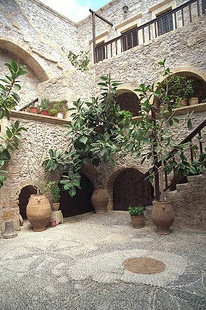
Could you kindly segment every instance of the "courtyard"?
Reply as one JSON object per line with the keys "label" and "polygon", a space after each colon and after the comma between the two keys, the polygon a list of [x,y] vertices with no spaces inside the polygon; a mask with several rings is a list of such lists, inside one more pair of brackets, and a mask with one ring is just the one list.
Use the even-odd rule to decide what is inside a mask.
{"label": "courtyard", "polygon": [[[204,251],[206,244],[206,234],[202,231],[173,229],[171,234],[164,236],[157,235],[153,226],[146,226],[141,229],[135,229],[131,227],[130,218],[127,212],[121,211],[110,211],[103,215],[89,213],[65,219],[64,223],[44,231],[34,233],[27,221],[18,233],[18,237],[8,240],[2,239],[0,243],[0,270],[1,276],[0,281],[1,293],[0,302],[2,310],[33,309],[39,310],[43,309],[96,310],[143,310],[159,309],[202,310],[206,308],[206,268]],[[166,268],[161,272],[153,274],[138,274],[127,271],[123,266],[125,259],[143,257],[156,259],[164,263]]]}

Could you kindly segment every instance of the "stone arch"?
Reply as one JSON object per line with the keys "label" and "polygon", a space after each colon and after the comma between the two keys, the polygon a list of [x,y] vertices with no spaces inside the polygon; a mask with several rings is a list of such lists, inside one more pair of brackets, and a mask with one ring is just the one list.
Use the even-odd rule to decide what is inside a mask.
{"label": "stone arch", "polygon": [[[109,195],[109,199],[108,208],[110,209],[114,209],[114,196],[113,189],[115,180],[116,180],[121,173],[125,171],[130,169],[134,170],[138,172],[143,176],[147,171],[148,170],[144,167],[135,165],[128,165],[130,166],[126,166],[119,168],[121,167],[117,167],[109,177],[107,181],[107,188]],[[151,183],[152,193],[153,196],[153,187]]]}
{"label": "stone arch", "polygon": [[140,110],[140,101],[136,93],[130,89],[128,88],[120,88],[118,89],[117,90],[117,102],[122,110],[126,110],[132,113],[133,116],[137,116]]}
{"label": "stone arch", "polygon": [[26,213],[26,209],[29,199],[32,194],[36,194],[37,192],[36,188],[35,188],[31,185],[27,185],[22,188],[19,194],[19,200],[18,198],[19,204],[18,202],[19,208],[19,212],[23,219],[27,219]]}
{"label": "stone arch", "polygon": [[[199,70],[193,67],[178,67],[173,69],[172,70],[171,75],[180,75],[185,76],[192,79],[197,82],[195,87],[195,91],[196,93],[200,92],[199,98],[200,96],[200,103],[201,101],[201,100],[206,98],[206,72]],[[160,82],[164,81],[165,77],[163,76],[161,76],[158,82]],[[195,94],[194,96],[196,96]]]}
{"label": "stone arch", "polygon": [[77,193],[74,197],[70,197],[66,190],[65,192],[60,184],[60,188],[61,190],[60,193],[60,209],[62,212],[64,217],[69,217],[89,212],[94,211],[94,209],[91,203],[91,197],[93,193],[94,189],[94,187],[91,175],[88,171],[85,174],[85,170],[82,170],[80,174],[81,176],[81,189],[77,189]]}
{"label": "stone arch", "polygon": [[6,50],[12,54],[14,54],[20,60],[28,66],[36,75],[40,81],[41,82],[48,80],[49,78],[46,72],[43,68],[31,53],[27,51],[16,43],[13,42],[4,38],[0,38],[0,49],[5,50]]}

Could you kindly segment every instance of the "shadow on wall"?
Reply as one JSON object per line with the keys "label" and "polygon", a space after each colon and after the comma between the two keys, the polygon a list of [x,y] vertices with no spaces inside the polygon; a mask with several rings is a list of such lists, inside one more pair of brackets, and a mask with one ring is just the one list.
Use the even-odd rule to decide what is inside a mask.
{"label": "shadow on wall", "polygon": [[29,201],[30,196],[37,193],[37,191],[33,186],[29,185],[24,187],[23,187],[20,193],[19,198],[19,205],[20,215],[21,215],[23,219],[27,219],[26,212],[26,208]]}
{"label": "shadow on wall", "polygon": [[148,206],[152,204],[153,197],[154,191],[153,187],[149,181],[144,179],[144,175],[136,169],[132,168],[128,168],[119,173],[115,179],[113,185],[113,210],[122,210],[127,211],[129,206]]}
{"label": "shadow on wall", "polygon": [[60,209],[62,212],[64,217],[69,217],[89,212],[94,211],[94,209],[91,203],[91,197],[93,193],[94,189],[92,182],[83,174],[81,176],[81,189],[77,190],[77,194],[73,197],[69,196],[68,192],[63,190],[62,186],[60,186],[61,188],[60,201]]}

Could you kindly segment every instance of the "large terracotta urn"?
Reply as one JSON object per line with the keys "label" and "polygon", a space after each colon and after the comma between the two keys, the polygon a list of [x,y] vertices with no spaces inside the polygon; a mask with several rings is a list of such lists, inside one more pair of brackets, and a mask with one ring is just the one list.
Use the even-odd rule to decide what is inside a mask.
{"label": "large terracotta urn", "polygon": [[175,216],[175,215],[174,211],[170,202],[164,202],[159,201],[155,203],[154,204],[152,212],[152,218],[153,222],[157,228],[157,233],[161,235],[166,235],[170,233],[170,228],[174,220]]}
{"label": "large terracotta urn", "polygon": [[108,193],[106,189],[97,189],[96,191],[95,189],[92,195],[91,200],[93,207],[94,207],[97,214],[103,214],[107,212],[107,207],[109,198]]}
{"label": "large terracotta urn", "polygon": [[39,232],[45,230],[48,223],[50,219],[51,211],[51,207],[48,199],[43,195],[31,195],[27,207],[26,211],[27,217],[31,224],[35,232]]}

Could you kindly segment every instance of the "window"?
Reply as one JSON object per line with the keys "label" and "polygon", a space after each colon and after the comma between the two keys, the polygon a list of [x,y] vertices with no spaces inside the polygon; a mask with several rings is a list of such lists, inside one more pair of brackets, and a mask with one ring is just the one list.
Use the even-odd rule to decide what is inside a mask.
{"label": "window", "polygon": [[137,32],[137,28],[136,26],[131,29],[124,32],[122,32],[123,38],[122,36],[121,43],[121,51],[125,51],[133,47],[138,45],[138,37]]}
{"label": "window", "polygon": [[105,55],[105,50],[104,41],[101,42],[96,44],[96,61],[98,62],[104,60],[106,58]]}
{"label": "window", "polygon": [[167,10],[158,14],[157,15],[158,20],[157,21],[158,32],[158,36],[162,35],[173,30],[173,17],[171,12],[169,11],[173,10],[171,8]]}

